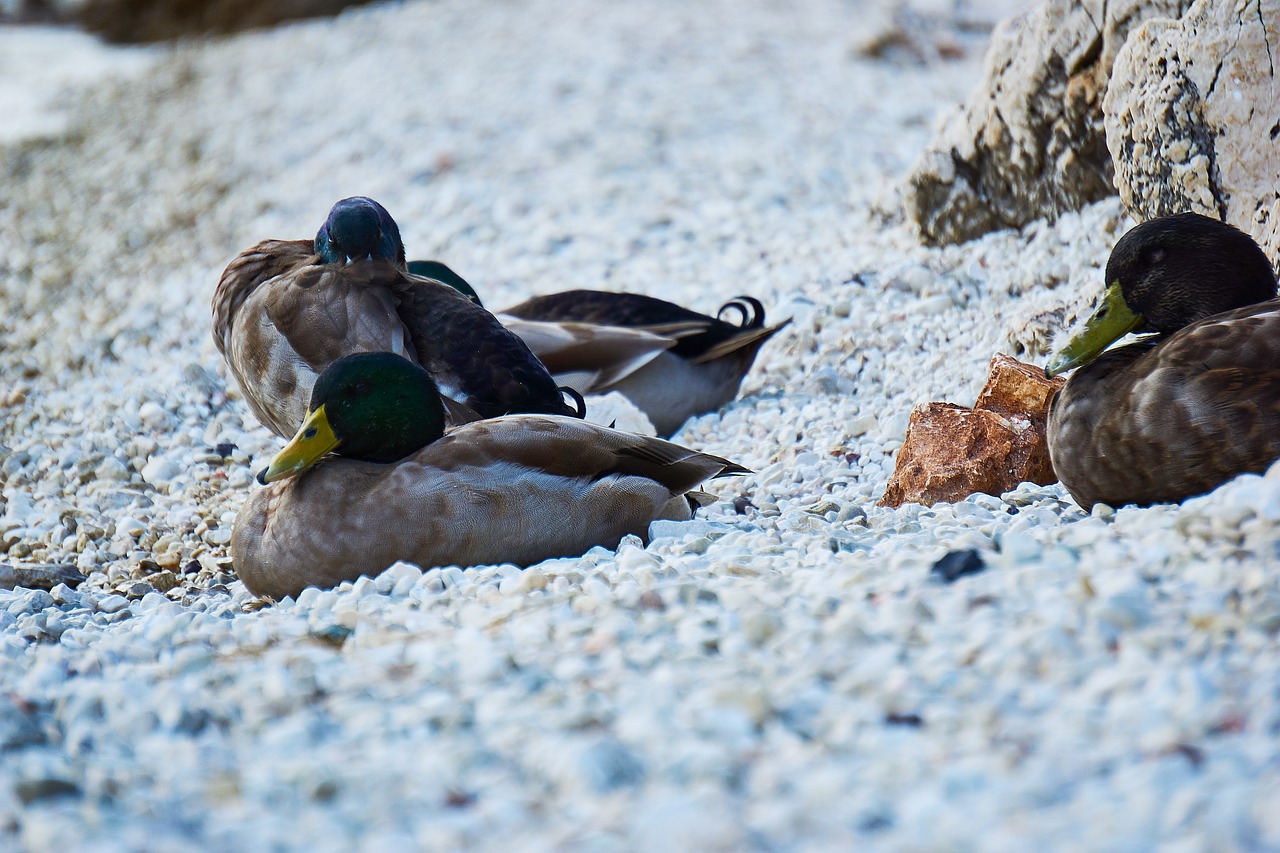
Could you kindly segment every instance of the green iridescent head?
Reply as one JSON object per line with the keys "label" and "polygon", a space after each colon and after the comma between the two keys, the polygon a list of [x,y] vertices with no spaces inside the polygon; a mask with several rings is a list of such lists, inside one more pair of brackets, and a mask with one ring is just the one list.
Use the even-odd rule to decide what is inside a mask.
{"label": "green iridescent head", "polygon": [[397,462],[442,436],[445,417],[437,387],[425,371],[405,359],[390,353],[360,353],[337,359],[318,378],[312,392],[309,413],[294,437],[257,478],[264,484],[303,472],[331,452],[350,458],[379,463]]}

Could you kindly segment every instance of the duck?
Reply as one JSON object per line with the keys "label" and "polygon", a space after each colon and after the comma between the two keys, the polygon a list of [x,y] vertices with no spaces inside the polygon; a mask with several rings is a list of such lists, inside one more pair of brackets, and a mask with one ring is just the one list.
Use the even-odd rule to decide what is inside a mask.
{"label": "duck", "polygon": [[[690,417],[716,411],[734,399],[763,345],[791,322],[791,318],[767,327],[763,305],[755,297],[739,296],[724,304],[713,318],[661,299],[639,294],[576,289],[533,298],[496,313],[501,323],[525,342],[559,383],[584,395],[619,391],[646,414],[660,437],[670,438]],[[475,289],[442,261],[409,261],[409,268],[448,284],[479,303]]]}
{"label": "duck", "polygon": [[[1263,251],[1246,233],[1210,217],[1188,212],[1149,220],[1127,231],[1115,245],[1106,266],[1104,298],[1093,314],[1044,369],[1049,378],[1074,369],[1052,404],[1047,426],[1048,448],[1055,473],[1080,507],[1172,504],[1209,492],[1242,472],[1262,473],[1280,454],[1280,306],[1274,269]],[[1119,348],[1105,349],[1131,331],[1147,336]]]}
{"label": "duck", "polygon": [[338,357],[357,352],[388,351],[418,363],[431,374],[443,394],[450,424],[520,412],[583,416],[581,395],[559,388],[537,357],[489,312],[446,284],[408,273],[399,227],[384,206],[372,199],[360,195],[335,202],[314,240],[265,240],[240,253],[223,271],[212,299],[213,337],[254,416],[277,435],[288,439],[303,420],[316,377]]}
{"label": "duck", "polygon": [[234,522],[230,550],[237,575],[255,595],[278,600],[310,586],[331,587],[364,574],[374,575],[400,560],[427,567],[508,563],[524,567],[552,558],[577,556],[596,546],[614,548],[626,534],[646,538],[650,523],[660,518],[685,519],[712,497],[696,489],[710,479],[750,472],[734,462],[649,436],[627,433],[567,416],[520,414],[469,422],[444,431],[445,412],[435,382],[420,366],[387,351],[339,357],[322,372],[313,387],[308,413],[296,434],[257,476],[261,485],[242,506]]}

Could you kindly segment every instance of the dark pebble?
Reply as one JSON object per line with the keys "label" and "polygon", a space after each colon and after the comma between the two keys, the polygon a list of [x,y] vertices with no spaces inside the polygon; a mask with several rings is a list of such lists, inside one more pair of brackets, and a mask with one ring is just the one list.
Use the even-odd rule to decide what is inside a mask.
{"label": "dark pebble", "polygon": [[949,552],[935,562],[931,568],[931,573],[938,576],[943,582],[950,583],[962,577],[983,571],[986,567],[986,563],[976,549],[963,549]]}
{"label": "dark pebble", "polygon": [[320,641],[335,647],[341,647],[352,634],[354,629],[342,625],[334,624],[316,630],[311,632],[313,637]]}
{"label": "dark pebble", "polygon": [[78,786],[68,780],[55,778],[38,778],[18,781],[14,787],[14,792],[19,801],[25,805],[54,797],[76,795],[80,793]]}

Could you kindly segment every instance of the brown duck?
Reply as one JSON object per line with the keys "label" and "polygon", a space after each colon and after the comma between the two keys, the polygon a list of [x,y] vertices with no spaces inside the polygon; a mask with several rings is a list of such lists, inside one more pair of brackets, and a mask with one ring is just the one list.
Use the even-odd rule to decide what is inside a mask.
{"label": "brown duck", "polygon": [[[1241,472],[1262,472],[1280,456],[1280,304],[1272,265],[1251,237],[1224,223],[1192,212],[1150,220],[1127,232],[1116,244],[1106,267],[1106,297],[1082,330],[1045,369],[1050,376],[1077,368],[1055,400],[1048,423],[1049,450],[1056,474],[1080,506],[1174,503],[1210,491]],[[1138,342],[1103,352],[1108,345],[1131,331],[1151,334]]]}
{"label": "brown duck", "polygon": [[382,205],[362,196],[335,203],[314,241],[265,240],[242,253],[224,270],[213,299],[213,336],[254,414],[282,438],[292,435],[302,421],[316,376],[337,358],[352,353],[376,351],[393,352],[422,366],[438,385],[449,409],[449,422],[521,412],[582,416],[581,408],[566,405],[560,389],[530,349],[488,312],[451,287],[407,273],[399,228]]}
{"label": "brown duck", "polygon": [[595,546],[614,547],[627,533],[644,537],[656,518],[684,519],[709,496],[691,491],[711,478],[747,472],[730,461],[651,437],[626,433],[562,416],[516,415],[468,423],[444,433],[442,404],[429,375],[406,360],[387,353],[365,353],[339,358],[324,371],[314,387],[308,414],[297,434],[258,477],[270,486],[255,492],[237,515],[231,545],[235,569],[250,591],[277,599],[309,586],[329,587],[364,574],[376,574],[398,560],[429,566],[507,563],[526,566],[548,558],[579,555]]}

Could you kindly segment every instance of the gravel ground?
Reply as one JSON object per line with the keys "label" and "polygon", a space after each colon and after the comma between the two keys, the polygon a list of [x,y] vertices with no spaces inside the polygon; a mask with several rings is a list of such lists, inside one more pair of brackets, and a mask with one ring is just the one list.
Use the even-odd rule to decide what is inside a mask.
{"label": "gravel ground", "polygon": [[[923,250],[900,220],[894,189],[940,114],[976,84],[985,43],[982,23],[944,3],[918,6],[878,58],[858,51],[889,27],[889,7],[825,0],[602,4],[524,0],[489,5],[446,0],[349,11],[337,19],[149,53],[150,70],[100,86],[72,105],[69,131],[0,148],[0,332],[1,541],[9,562],[71,562],[90,577],[77,589],[0,591],[0,846],[47,850],[832,850],[1224,850],[1280,848],[1280,583],[1280,472],[1242,478],[1184,506],[1083,514],[1057,485],[933,507],[876,508],[913,404],[938,398],[972,403],[994,351],[1041,359],[1050,337],[1099,289],[1101,264],[1126,223],[1116,202],[952,249]],[[751,466],[755,475],[713,485],[725,499],[692,523],[657,523],[652,538],[525,570],[394,567],[381,576],[262,608],[236,579],[226,554],[231,520],[277,441],[254,423],[211,344],[207,303],[224,263],[257,238],[310,236],[334,200],[353,193],[378,197],[399,220],[412,255],[447,259],[496,307],[569,286],[643,291],[707,311],[743,292],[796,321],[766,347],[737,404],[688,424],[676,439]],[[946,551],[978,551],[986,570],[945,584],[930,569]]]}

